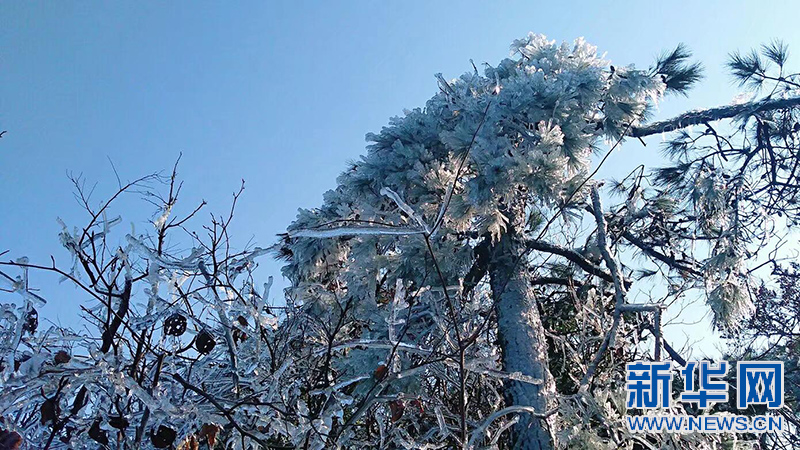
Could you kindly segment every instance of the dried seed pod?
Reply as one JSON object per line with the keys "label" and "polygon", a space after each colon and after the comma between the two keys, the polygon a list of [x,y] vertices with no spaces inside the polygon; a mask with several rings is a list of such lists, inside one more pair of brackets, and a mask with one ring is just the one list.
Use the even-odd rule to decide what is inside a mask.
{"label": "dried seed pod", "polygon": [[38,313],[36,309],[31,307],[30,311],[27,314],[25,318],[25,322],[23,325],[23,330],[28,332],[32,334],[37,330],[38,326]]}
{"label": "dried seed pod", "polygon": [[22,363],[23,363],[27,361],[32,357],[30,355],[24,354],[25,355],[21,355],[18,359],[15,359],[14,364],[14,371],[18,371],[20,368]]}
{"label": "dried seed pod", "polygon": [[69,362],[71,358],[69,354],[65,351],[64,350],[60,350],[55,354],[54,359],[55,364],[64,364]]}
{"label": "dried seed pod", "polygon": [[21,435],[16,432],[7,430],[0,430],[0,448],[10,450],[19,450],[22,443],[22,439]]}
{"label": "dried seed pod", "polygon": [[388,373],[388,369],[386,365],[381,364],[375,370],[373,375],[375,379],[379,381],[383,379]]}
{"label": "dried seed pod", "polygon": [[88,432],[89,437],[103,445],[109,445],[108,433],[100,428],[101,421],[100,417],[94,421]]}
{"label": "dried seed pod", "polygon": [[216,441],[216,437],[220,430],[219,426],[212,424],[204,424],[201,429],[198,435],[201,439],[205,438],[209,448],[210,449],[214,447]]}
{"label": "dried seed pod", "polygon": [[175,440],[177,436],[176,431],[164,425],[160,425],[155,433],[151,434],[151,442],[155,448],[167,448],[172,445]]}
{"label": "dried seed pod", "polygon": [[173,336],[181,336],[186,331],[187,325],[187,321],[186,317],[178,313],[175,313],[169,317],[164,321],[164,325],[163,329],[165,334]]}
{"label": "dried seed pod", "polygon": [[40,422],[42,425],[46,425],[49,423],[53,423],[57,420],[58,414],[58,404],[55,397],[45,400],[40,407],[40,411],[41,417]]}
{"label": "dried seed pod", "polygon": [[233,328],[232,336],[235,342],[238,344],[247,339],[248,337],[246,333],[237,328],[235,328],[234,330]]}
{"label": "dried seed pod", "polygon": [[196,337],[195,342],[195,347],[197,351],[203,354],[207,354],[211,352],[216,344],[214,337],[211,333],[205,330],[201,330]]}
{"label": "dried seed pod", "polygon": [[200,446],[199,445],[199,441],[195,435],[189,435],[179,446],[180,450],[199,450]]}
{"label": "dried seed pod", "polygon": [[[69,426],[65,426],[65,430],[64,434],[61,435],[60,440],[62,442],[68,445],[69,445],[72,438],[72,436],[75,432],[76,431],[75,427],[71,426],[67,425]],[[4,447],[0,446],[0,450]]]}
{"label": "dried seed pod", "polygon": [[[246,332],[238,327],[234,327],[232,334],[234,339],[237,344],[243,341],[247,340],[248,336]],[[236,320],[239,326],[246,329],[249,325],[247,319],[243,316],[239,315]]]}
{"label": "dried seed pod", "polygon": [[73,402],[71,410],[71,415],[76,415],[86,404],[88,402],[87,397],[88,391],[86,386],[82,386],[78,392]]}
{"label": "dried seed pod", "polygon": [[125,430],[129,425],[128,419],[122,416],[110,416],[108,420],[110,426],[116,429],[121,430]]}
{"label": "dried seed pod", "polygon": [[405,408],[404,402],[399,399],[393,401],[389,403],[391,415],[391,421],[394,422],[398,421],[403,415]]}

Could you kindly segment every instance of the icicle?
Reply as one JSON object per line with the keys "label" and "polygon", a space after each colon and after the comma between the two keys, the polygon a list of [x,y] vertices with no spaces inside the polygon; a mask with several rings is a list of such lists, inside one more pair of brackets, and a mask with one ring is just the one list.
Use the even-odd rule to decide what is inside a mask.
{"label": "icicle", "polygon": [[388,197],[394,201],[400,209],[408,215],[428,234],[430,234],[430,230],[428,226],[420,216],[414,211],[412,207],[405,202],[397,193],[388,187],[385,187],[381,189],[380,193]]}

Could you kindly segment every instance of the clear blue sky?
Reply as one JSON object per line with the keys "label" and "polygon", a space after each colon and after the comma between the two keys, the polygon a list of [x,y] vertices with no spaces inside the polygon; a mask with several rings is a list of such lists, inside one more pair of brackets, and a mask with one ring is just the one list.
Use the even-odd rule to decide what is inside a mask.
{"label": "clear blue sky", "polygon": [[[667,99],[658,115],[666,117],[682,109],[729,103],[737,91],[721,66],[730,51],[750,48],[774,38],[783,38],[797,57],[789,62],[800,68],[800,5],[790,2],[485,2],[247,2],[38,2],[6,1],[0,4],[0,128],[8,131],[0,141],[0,251],[9,250],[14,257],[26,254],[36,261],[47,261],[51,253],[66,264],[66,253],[58,245],[56,216],[75,226],[83,224],[65,172],[83,173],[90,182],[98,181],[97,195],[113,190],[115,179],[107,159],[112,159],[124,180],[169,167],[181,151],[184,155],[180,170],[186,182],[184,209],[202,197],[210,202],[210,211],[223,211],[242,177],[248,185],[239,207],[237,232],[241,243],[254,236],[257,243],[268,246],[294,217],[298,207],[315,207],[347,162],[363,152],[365,132],[375,131],[404,109],[420,106],[436,91],[435,72],[453,78],[472,68],[469,61],[496,63],[507,55],[510,41],[533,31],[561,41],[583,36],[617,65],[648,66],[659,52],[684,41],[707,66],[707,78],[691,99]],[[630,143],[608,162],[612,170],[642,162],[658,149]],[[59,300],[48,305],[48,316],[65,319],[71,302]],[[51,298],[56,287],[41,275],[33,278]],[[277,263],[262,261],[266,272],[279,276]],[[148,219],[144,212],[125,221]]]}

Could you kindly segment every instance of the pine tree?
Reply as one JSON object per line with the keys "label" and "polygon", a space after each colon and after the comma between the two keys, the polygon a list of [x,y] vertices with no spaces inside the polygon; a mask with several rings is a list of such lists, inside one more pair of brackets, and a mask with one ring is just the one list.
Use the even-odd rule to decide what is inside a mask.
{"label": "pine tree", "polygon": [[[452,341],[454,359],[463,361],[469,338],[484,330],[463,325],[459,320],[470,295],[477,295],[476,284],[488,274],[491,311],[483,311],[496,326],[503,371],[535,378],[537,382],[509,380],[504,391],[507,404],[530,407],[544,417],[556,404],[556,387],[548,365],[547,340],[533,284],[544,275],[526,257],[532,248],[551,246],[550,253],[571,252],[558,243],[543,240],[552,221],[544,223],[546,217],[569,214],[585,199],[592,182],[586,179],[591,156],[602,139],[617,140],[644,122],[656,101],[669,91],[684,92],[699,78],[699,65],[686,65],[687,53],[681,46],[649,71],[612,66],[597,55],[597,50],[580,39],[568,47],[533,34],[512,44],[512,57],[480,74],[476,71],[449,82],[439,77],[440,91],[422,108],[395,119],[378,134],[368,134],[368,153],[338,178],[338,188],[327,193],[320,209],[302,211],[289,229],[284,248],[289,261],[284,273],[294,282],[289,296],[298,302],[318,304],[324,296],[340,297],[361,312],[366,325],[351,337],[363,340],[386,339],[385,331],[374,326],[387,320],[388,308],[382,308],[381,291],[398,283],[410,290],[431,286],[424,308],[450,312],[443,338]],[[552,448],[559,430],[551,415],[540,420],[524,414],[513,428],[519,448]],[[402,372],[409,363],[388,361],[385,352],[376,352],[373,359]],[[407,334],[420,345],[430,338],[409,322]],[[608,273],[576,253],[574,257],[610,279]]]}
{"label": "pine tree", "polygon": [[[701,67],[683,45],[661,55],[649,70],[612,66],[583,41],[559,45],[533,34],[512,44],[512,56],[480,74],[476,70],[449,82],[439,76],[439,92],[423,107],[394,120],[378,134],[368,134],[368,153],[339,177],[337,189],[327,193],[321,208],[300,211],[280,249],[289,262],[284,272],[293,283],[288,296],[301,305],[313,305],[327,315],[332,305],[319,306],[323,297],[350,304],[363,325],[328,337],[373,342],[389,338],[393,351],[366,348],[360,355],[347,354],[345,366],[333,371],[353,376],[373,365],[390,368],[392,388],[407,394],[416,387],[402,384],[402,374],[416,363],[396,350],[398,345],[423,346],[444,342],[450,346],[439,351],[456,367],[454,414],[460,418],[460,432],[453,441],[462,445],[468,440],[466,423],[479,418],[480,400],[467,397],[470,361],[481,353],[471,347],[482,332],[492,338],[480,343],[498,354],[496,372],[504,374],[502,392],[509,413],[524,411],[512,427],[513,448],[536,449],[575,444],[564,394],[597,393],[594,378],[603,370],[605,389],[619,380],[619,366],[608,366],[610,349],[621,352],[648,332],[654,337],[654,357],[659,360],[663,346],[675,361],[683,358],[662,339],[661,316],[665,303],[703,285],[717,328],[726,329],[749,314],[748,284],[743,265],[761,223],[749,207],[765,197],[763,191],[737,197],[724,193],[733,185],[708,163],[716,157],[742,154],[746,160],[738,176],[728,167],[728,178],[744,186],[748,162],[763,150],[766,157],[753,165],[754,170],[773,165],[772,208],[796,187],[786,182],[781,190],[773,173],[778,162],[787,177],[789,155],[776,160],[769,142],[783,138],[787,152],[795,148],[793,118],[800,100],[791,93],[797,76],[785,74],[786,48],[778,43],[763,47],[765,56],[780,67],[780,74],[770,77],[757,54],[731,57],[730,67],[744,85],[772,80],[789,96],[688,113],[664,122],[646,123],[655,104],[668,93],[685,94],[701,77]],[[667,145],[668,157],[677,164],[648,174],[639,169],[611,188],[626,199],[609,210],[602,208],[598,189],[602,184],[589,173],[591,157],[605,139],[612,152],[625,138],[677,131],[677,137]],[[561,312],[545,309],[549,300],[570,293],[600,300],[591,310],[600,316],[596,339],[554,332],[570,323],[552,319]],[[621,252],[627,248],[640,253],[664,273],[672,289],[664,299],[648,304],[631,305],[626,294],[633,281],[660,273],[646,268],[636,271],[622,265]],[[443,324],[434,332],[418,319],[404,323],[401,340],[383,326],[395,312],[381,294],[395,285],[395,292],[424,292],[409,309],[409,318],[429,314]],[[759,144],[755,149],[721,148],[730,144],[709,122],[732,118],[741,123],[740,130],[749,135],[749,123],[782,117],[780,126],[757,125],[753,133]],[[588,212],[596,227],[583,248],[573,248],[577,234],[569,227]],[[682,129],[700,123],[708,129],[697,137]],[[697,144],[707,138],[715,138],[719,153]],[[480,321],[468,319],[478,297]],[[573,355],[555,351],[571,339]],[[563,365],[556,377],[552,357]],[[568,370],[582,373],[570,382]],[[565,307],[563,299],[549,306]],[[568,286],[566,294],[553,286]],[[698,247],[710,249],[706,257]]]}

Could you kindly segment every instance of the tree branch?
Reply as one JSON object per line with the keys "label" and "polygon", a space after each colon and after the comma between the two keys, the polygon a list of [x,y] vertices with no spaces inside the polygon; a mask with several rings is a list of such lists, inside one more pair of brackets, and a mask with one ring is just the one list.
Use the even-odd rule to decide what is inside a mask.
{"label": "tree branch", "polygon": [[550,253],[561,256],[574,263],[589,274],[597,276],[606,281],[610,282],[614,281],[613,277],[601,267],[588,260],[576,251],[538,240],[530,240],[525,243],[529,249]]}
{"label": "tree branch", "polygon": [[[104,354],[109,351],[113,343],[113,340],[124,318],[128,311],[132,288],[132,282],[130,278],[126,279],[123,292],[120,298],[120,302],[118,310],[114,316],[110,326],[105,331],[102,336],[102,345],[101,350]],[[111,303],[107,306],[111,308]]]}
{"label": "tree branch", "polygon": [[260,445],[266,448],[277,449],[289,449],[295,447],[278,446],[267,442],[252,433],[249,432],[236,422],[230,411],[221,404],[213,397],[201,389],[188,382],[180,375],[176,373],[171,374],[172,378],[185,388],[199,395],[208,401],[228,420],[229,424],[239,431],[243,435],[252,439]]}
{"label": "tree branch", "polygon": [[670,119],[656,122],[640,127],[632,127],[626,134],[632,137],[639,138],[661,133],[679,130],[694,125],[702,124],[706,122],[732,118],[741,114],[753,114],[761,112],[790,108],[800,106],[800,96],[786,99],[769,99],[737,105],[727,105],[703,110],[687,112]]}
{"label": "tree branch", "polygon": [[604,216],[597,186],[592,186],[591,191],[591,197],[595,219],[597,223],[597,243],[606,265],[611,273],[615,290],[615,305],[612,324],[601,345],[589,366],[586,373],[580,383],[582,389],[589,384],[599,364],[608,348],[613,342],[615,338],[617,329],[620,323],[622,311],[624,306],[626,294],[626,289],[623,281],[623,277],[615,258],[612,256],[607,237],[607,225]]}
{"label": "tree branch", "polygon": [[668,266],[682,272],[685,272],[697,276],[703,276],[702,272],[684,264],[654,249],[643,241],[635,236],[630,231],[626,231],[621,235],[630,243],[640,249],[643,253],[664,263]]}

